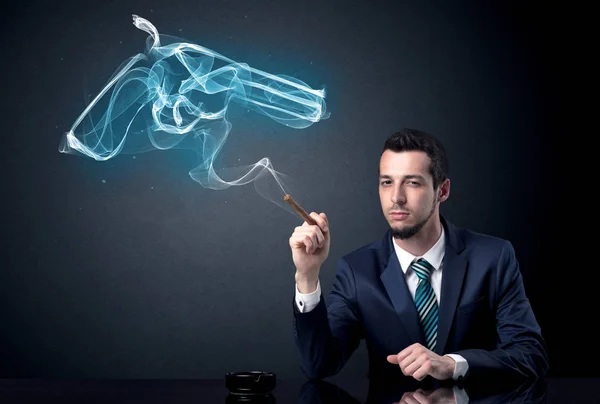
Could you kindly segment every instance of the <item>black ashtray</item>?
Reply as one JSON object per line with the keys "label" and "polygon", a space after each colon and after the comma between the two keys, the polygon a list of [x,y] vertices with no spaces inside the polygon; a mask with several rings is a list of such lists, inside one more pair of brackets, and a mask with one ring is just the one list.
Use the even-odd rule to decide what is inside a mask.
{"label": "black ashtray", "polygon": [[226,381],[226,386],[230,393],[230,394],[240,396],[261,396],[270,395],[270,392],[275,388],[276,382],[276,375],[270,372],[254,371],[247,371],[245,372],[234,372],[226,373],[225,377]]}

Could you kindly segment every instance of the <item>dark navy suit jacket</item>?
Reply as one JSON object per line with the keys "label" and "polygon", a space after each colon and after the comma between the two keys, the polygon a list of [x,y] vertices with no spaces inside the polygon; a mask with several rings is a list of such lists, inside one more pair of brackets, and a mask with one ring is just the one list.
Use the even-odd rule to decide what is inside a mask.
{"label": "dark navy suit jacket", "polygon": [[[513,247],[509,241],[460,228],[441,217],[446,236],[446,240],[440,301],[437,345],[434,352],[441,355],[451,353],[459,354],[467,360],[469,368],[468,376],[491,376],[544,377],[549,367],[546,345],[524,289],[522,277]],[[400,379],[404,377],[398,365],[389,364],[386,358],[417,342],[426,345],[417,312],[392,244],[391,230],[387,230],[383,239],[345,255],[340,259],[329,297],[321,296],[319,304],[309,313],[300,313],[294,300],[294,338],[299,354],[302,371],[309,379],[321,379],[338,373],[358,346],[361,340],[365,339],[369,360],[369,377]]]}

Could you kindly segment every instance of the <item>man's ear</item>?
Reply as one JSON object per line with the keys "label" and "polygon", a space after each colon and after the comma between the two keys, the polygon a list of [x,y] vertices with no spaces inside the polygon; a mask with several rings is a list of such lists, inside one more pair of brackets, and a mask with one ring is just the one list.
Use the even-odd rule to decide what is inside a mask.
{"label": "man's ear", "polygon": [[449,198],[450,192],[450,179],[446,178],[440,185],[438,188],[438,199],[440,203],[443,202]]}

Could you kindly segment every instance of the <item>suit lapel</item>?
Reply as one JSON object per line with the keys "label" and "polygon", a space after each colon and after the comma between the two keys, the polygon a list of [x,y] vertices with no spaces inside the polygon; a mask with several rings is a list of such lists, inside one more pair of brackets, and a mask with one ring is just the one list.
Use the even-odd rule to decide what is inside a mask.
{"label": "suit lapel", "polygon": [[463,282],[467,266],[467,261],[457,253],[460,253],[464,248],[462,241],[458,236],[453,225],[449,223],[442,218],[442,222],[445,226],[447,236],[444,259],[443,260],[443,271],[439,312],[437,343],[434,351],[439,355],[443,354],[456,309],[459,297],[463,286]]}
{"label": "suit lapel", "polygon": [[387,263],[380,278],[393,305],[397,313],[412,341],[417,341],[424,344],[424,339],[422,334],[419,320],[415,305],[405,280],[404,275],[396,255],[391,247],[391,235],[390,233],[388,239],[383,241],[383,245],[387,247],[381,249],[382,255],[389,254],[385,259]]}

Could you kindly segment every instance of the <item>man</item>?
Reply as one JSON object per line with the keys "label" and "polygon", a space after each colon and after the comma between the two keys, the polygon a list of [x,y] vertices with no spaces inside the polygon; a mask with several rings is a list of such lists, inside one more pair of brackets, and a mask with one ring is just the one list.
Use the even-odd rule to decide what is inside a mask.
{"label": "man", "polygon": [[331,235],[326,214],[310,213],[317,225],[304,224],[296,228],[289,240],[296,271],[296,293],[294,304],[294,334],[303,372],[312,380],[328,377],[340,371],[358,346],[361,339],[365,339],[369,357],[369,376],[381,379],[397,379],[405,376],[420,380],[429,377],[439,380],[459,380],[477,375],[539,378],[545,376],[548,366],[546,346],[526,295],[518,262],[510,242],[457,227],[440,215],[439,207],[450,195],[445,148],[435,137],[418,130],[405,129],[387,138],[379,165],[379,194],[383,213],[390,226],[383,239],[352,252],[340,259],[328,303],[321,294],[319,271],[329,252]]}

